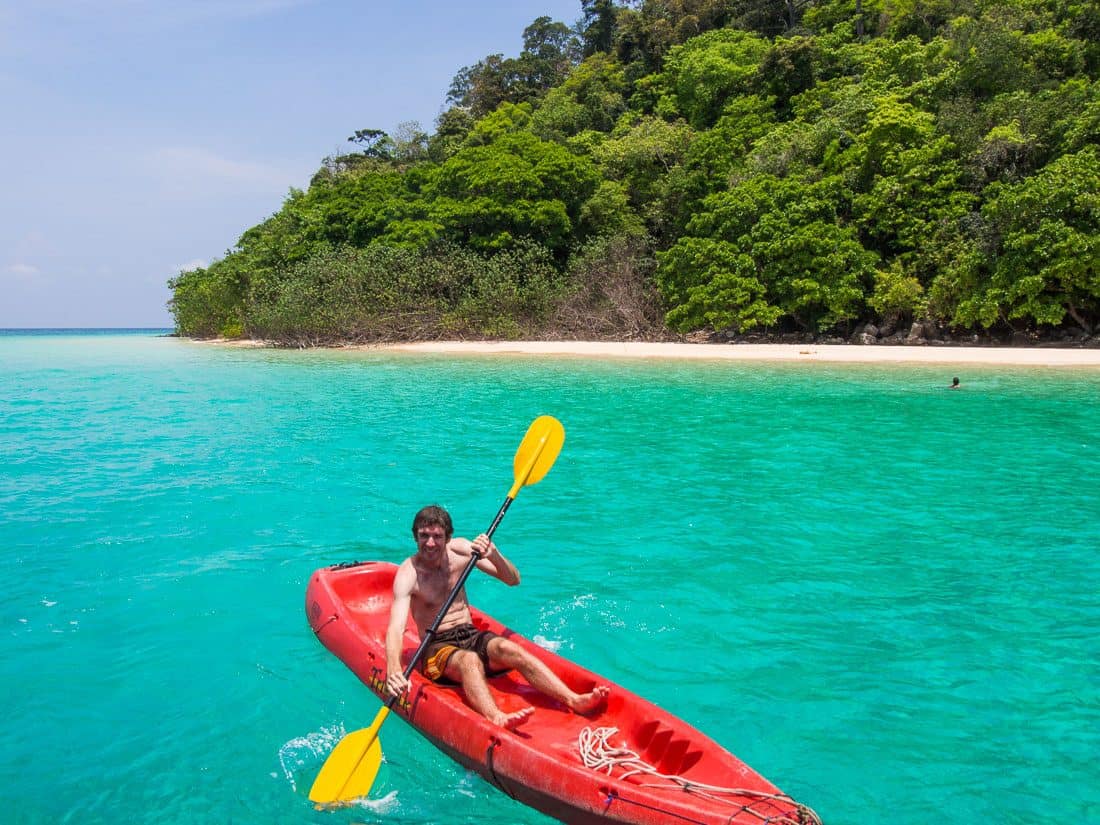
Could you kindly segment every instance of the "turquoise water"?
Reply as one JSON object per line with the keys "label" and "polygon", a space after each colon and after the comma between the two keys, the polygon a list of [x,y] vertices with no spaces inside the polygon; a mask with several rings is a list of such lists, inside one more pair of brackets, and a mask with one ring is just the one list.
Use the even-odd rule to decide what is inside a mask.
{"label": "turquoise water", "polygon": [[[149,334],[0,335],[0,696],[0,819],[18,823],[543,823],[548,821],[456,767],[395,717],[381,731],[386,760],[368,805],[339,813],[313,812],[305,793],[340,733],[369,724],[380,705],[310,634],[301,604],[311,570],[347,559],[400,559],[412,548],[408,522],[419,505],[436,501],[450,508],[462,535],[485,530],[512,483],[512,456],[532,418],[553,413],[567,428],[566,446],[546,479],[521,493],[495,536],[525,576],[519,589],[475,578],[470,597],[510,625],[679,714],[723,744],[830,823],[1093,822],[1100,820],[1100,562],[1100,371],[718,364],[247,350],[188,343]],[[965,388],[943,389],[956,372]]]}

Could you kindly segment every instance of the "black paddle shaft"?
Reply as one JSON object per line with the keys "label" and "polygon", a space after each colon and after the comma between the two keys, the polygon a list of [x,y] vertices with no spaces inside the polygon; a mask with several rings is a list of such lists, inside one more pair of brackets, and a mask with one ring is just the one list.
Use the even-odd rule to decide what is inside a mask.
{"label": "black paddle shaft", "polygon": [[[479,552],[475,550],[455,585],[449,593],[435,619],[425,634],[419,646],[404,672],[404,677],[408,679],[426,650],[435,637],[439,626],[453,602],[469,577],[481,556]],[[487,538],[491,539],[513,500],[513,497],[507,497],[486,533]],[[391,709],[398,699],[396,695],[387,700],[386,707]]]}

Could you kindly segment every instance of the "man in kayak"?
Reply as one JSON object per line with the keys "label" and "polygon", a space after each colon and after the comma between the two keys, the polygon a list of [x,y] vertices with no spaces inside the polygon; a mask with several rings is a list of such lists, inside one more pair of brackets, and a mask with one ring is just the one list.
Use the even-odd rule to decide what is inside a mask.
{"label": "man in kayak", "polygon": [[[434,682],[461,684],[469,703],[494,724],[514,730],[534,712],[531,707],[505,714],[495,703],[486,679],[516,668],[532,686],[579,714],[589,714],[603,705],[609,692],[608,686],[598,686],[588,693],[579,694],[570,689],[549,667],[517,644],[490,631],[481,631],[474,627],[464,586],[439,624],[438,630],[422,661],[423,673]],[[445,509],[434,505],[419,510],[411,528],[418,550],[401,564],[395,576],[393,599],[386,638],[387,690],[397,696],[409,688],[401,660],[402,640],[410,612],[423,639],[475,550],[480,554],[476,567],[512,587],[520,583],[519,571],[484,534],[471,541],[453,535],[453,522]]]}

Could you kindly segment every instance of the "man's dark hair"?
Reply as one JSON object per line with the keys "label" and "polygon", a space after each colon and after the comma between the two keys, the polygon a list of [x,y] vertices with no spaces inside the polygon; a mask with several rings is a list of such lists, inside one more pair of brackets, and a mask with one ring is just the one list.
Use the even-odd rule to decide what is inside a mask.
{"label": "man's dark hair", "polygon": [[423,526],[441,526],[444,530],[448,541],[453,535],[453,525],[451,517],[445,509],[437,505],[430,505],[421,509],[415,516],[412,527],[413,538],[417,538],[419,528]]}

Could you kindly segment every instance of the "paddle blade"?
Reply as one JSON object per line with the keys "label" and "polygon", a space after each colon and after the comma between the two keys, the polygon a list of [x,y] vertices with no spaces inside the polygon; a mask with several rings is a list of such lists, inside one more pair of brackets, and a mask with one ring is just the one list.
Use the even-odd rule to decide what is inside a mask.
{"label": "paddle blade", "polygon": [[378,772],[383,757],[378,732],[389,711],[389,707],[382,707],[370,727],[354,731],[343,738],[333,750],[322,767],[310,790],[309,799],[321,805],[328,805],[367,796]]}
{"label": "paddle blade", "polygon": [[541,480],[553,465],[563,445],[565,436],[563,425],[555,417],[544,415],[537,418],[530,426],[516,453],[514,461],[514,470],[515,490],[522,486],[534,484]]}

